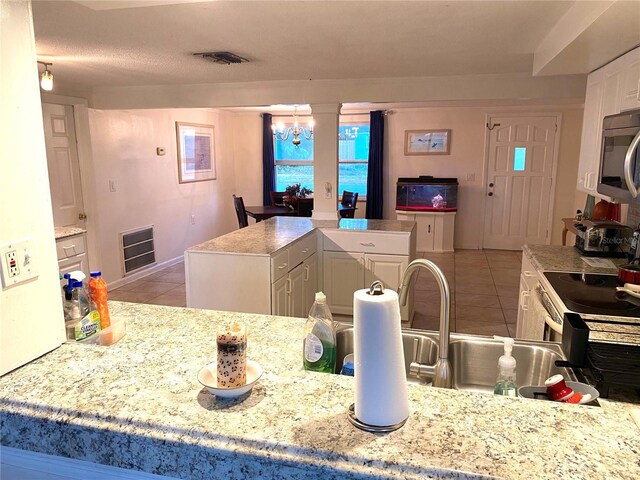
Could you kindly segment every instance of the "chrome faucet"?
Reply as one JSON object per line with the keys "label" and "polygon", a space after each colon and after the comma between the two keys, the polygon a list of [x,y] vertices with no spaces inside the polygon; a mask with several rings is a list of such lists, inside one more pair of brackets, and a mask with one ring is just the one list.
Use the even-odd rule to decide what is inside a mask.
{"label": "chrome faucet", "polygon": [[448,357],[450,338],[450,290],[448,282],[440,268],[434,263],[425,259],[416,259],[409,264],[403,274],[398,291],[400,306],[406,305],[410,283],[413,275],[418,268],[423,267],[432,273],[437,281],[441,294],[438,359],[435,365],[427,365],[419,364],[415,360],[419,359],[418,342],[414,341],[413,354],[414,359],[410,366],[410,373],[414,375],[423,375],[433,377],[433,386],[452,389],[452,372]]}

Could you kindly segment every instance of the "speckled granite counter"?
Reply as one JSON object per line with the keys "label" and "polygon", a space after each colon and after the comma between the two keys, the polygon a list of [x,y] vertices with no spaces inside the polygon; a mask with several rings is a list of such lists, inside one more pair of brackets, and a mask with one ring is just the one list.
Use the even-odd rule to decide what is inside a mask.
{"label": "speckled granite counter", "polygon": [[[590,273],[597,273],[616,274],[618,269],[612,268],[601,268],[593,267],[582,261],[580,253],[572,246],[536,245],[525,245],[522,250],[531,260],[535,268],[539,271],[560,271]],[[627,263],[625,259],[615,258],[611,258],[614,264],[619,265]]]}
{"label": "speckled granite counter", "polygon": [[273,217],[273,218],[227,234],[189,248],[187,251],[226,253],[235,253],[259,255],[269,255],[286,246],[317,228],[337,230],[369,231],[386,232],[410,233],[416,222],[387,220],[345,219],[331,221],[297,217]]}
{"label": "speckled granite counter", "polygon": [[[498,397],[409,385],[411,415],[403,429],[380,436],[355,429],[346,419],[346,409],[353,400],[353,378],[304,371],[299,360],[304,319],[263,316],[110,302],[112,315],[128,320],[128,336],[112,347],[66,345],[0,379],[1,436],[3,445],[187,479],[215,478],[234,479],[290,478],[294,479],[437,478],[634,479],[640,478],[640,433],[627,413],[613,404],[605,408],[552,404],[546,402]],[[215,358],[214,332],[219,321],[233,317],[244,318],[251,326],[248,356],[264,365],[265,375],[250,394],[237,400],[218,400],[199,385],[196,376],[200,367]]]}
{"label": "speckled granite counter", "polygon": [[86,229],[81,228],[76,226],[68,226],[66,227],[54,227],[54,231],[55,239],[57,240],[61,239],[80,234],[86,233]]}

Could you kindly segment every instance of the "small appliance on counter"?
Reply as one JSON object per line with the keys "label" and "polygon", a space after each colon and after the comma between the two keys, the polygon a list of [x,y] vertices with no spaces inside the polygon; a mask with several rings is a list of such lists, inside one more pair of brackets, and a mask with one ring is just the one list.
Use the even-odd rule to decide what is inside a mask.
{"label": "small appliance on counter", "polygon": [[599,221],[583,220],[582,222],[575,225],[577,232],[575,244],[575,248],[582,254],[587,256],[610,257],[615,257],[622,258],[627,257],[631,244],[633,233],[633,229],[616,221],[606,220]]}

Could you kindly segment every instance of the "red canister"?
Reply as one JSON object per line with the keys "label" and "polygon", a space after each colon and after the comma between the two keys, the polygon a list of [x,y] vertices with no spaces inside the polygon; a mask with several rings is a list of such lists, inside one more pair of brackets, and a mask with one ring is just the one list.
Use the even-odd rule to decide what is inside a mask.
{"label": "red canister", "polygon": [[640,284],[640,258],[635,258],[631,263],[620,266],[618,270],[618,279],[622,284],[627,283],[636,284]]}

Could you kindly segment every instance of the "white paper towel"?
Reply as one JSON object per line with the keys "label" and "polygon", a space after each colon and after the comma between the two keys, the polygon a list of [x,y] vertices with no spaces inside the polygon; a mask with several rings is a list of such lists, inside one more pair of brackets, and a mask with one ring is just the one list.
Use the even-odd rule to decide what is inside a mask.
{"label": "white paper towel", "polygon": [[407,419],[409,412],[408,393],[407,388],[401,332],[401,320],[397,293],[387,288],[382,295],[368,295],[369,288],[354,292],[354,352],[355,374],[355,415],[360,422],[376,426],[385,426],[394,425]]}

